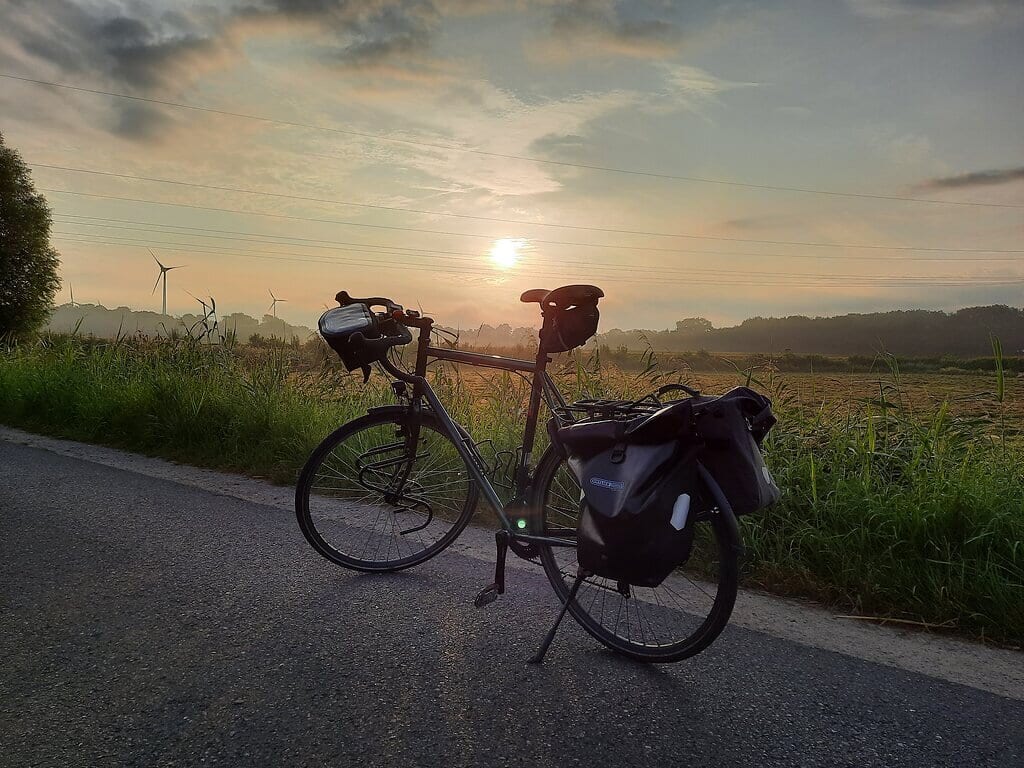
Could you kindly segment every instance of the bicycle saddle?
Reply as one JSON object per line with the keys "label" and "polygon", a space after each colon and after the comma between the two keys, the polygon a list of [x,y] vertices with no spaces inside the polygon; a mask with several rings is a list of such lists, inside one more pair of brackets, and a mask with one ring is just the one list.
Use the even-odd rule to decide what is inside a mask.
{"label": "bicycle saddle", "polygon": [[598,299],[605,295],[599,287],[588,285],[569,285],[557,288],[551,291],[544,289],[533,289],[525,291],[520,298],[521,302],[528,303],[539,303],[545,306],[560,308],[591,304],[596,304]]}
{"label": "bicycle saddle", "polygon": [[547,289],[530,289],[521,294],[520,301],[524,303],[537,303],[542,302],[544,298],[549,292]]}

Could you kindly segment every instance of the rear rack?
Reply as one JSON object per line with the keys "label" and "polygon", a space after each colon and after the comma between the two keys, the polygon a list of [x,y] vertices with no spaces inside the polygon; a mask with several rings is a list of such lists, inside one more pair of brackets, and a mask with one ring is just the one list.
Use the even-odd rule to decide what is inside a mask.
{"label": "rear rack", "polygon": [[561,420],[568,422],[574,422],[584,419],[606,419],[627,420],[640,415],[649,415],[667,406],[681,401],[681,399],[660,400],[654,392],[636,400],[590,399],[583,399],[554,409]]}

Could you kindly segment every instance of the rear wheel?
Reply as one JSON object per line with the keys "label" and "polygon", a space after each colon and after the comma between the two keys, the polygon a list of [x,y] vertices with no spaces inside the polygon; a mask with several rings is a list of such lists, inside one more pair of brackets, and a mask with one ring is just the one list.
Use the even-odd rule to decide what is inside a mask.
{"label": "rear wheel", "polygon": [[424,412],[419,415],[419,435],[414,447],[411,438],[410,411],[397,406],[355,419],[332,433],[315,449],[303,469],[296,487],[296,512],[300,528],[311,545],[326,558],[344,567],[371,572],[393,571],[419,564],[439,553],[457,537],[472,516],[479,493],[459,452],[432,414]]}
{"label": "rear wheel", "polygon": [[[694,540],[690,559],[655,588],[624,585],[596,575],[585,579],[568,610],[586,630],[607,647],[643,662],[675,662],[701,652],[718,636],[727,623],[736,598],[740,544],[737,522],[729,510],[717,510],[694,517]],[[574,541],[580,513],[581,487],[558,449],[551,445],[540,460],[535,474],[533,508],[542,510],[543,532]],[[578,570],[575,547],[540,546],[540,557],[550,582],[563,603],[567,599]]]}

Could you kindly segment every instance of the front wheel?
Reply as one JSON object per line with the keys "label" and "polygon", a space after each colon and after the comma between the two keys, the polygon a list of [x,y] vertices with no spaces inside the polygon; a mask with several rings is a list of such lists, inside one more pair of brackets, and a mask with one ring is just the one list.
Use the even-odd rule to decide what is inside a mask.
{"label": "front wheel", "polygon": [[373,412],[349,422],[327,437],[312,453],[300,475],[296,489],[296,510],[299,526],[309,543],[328,560],[352,569],[371,572],[394,571],[422,563],[449,546],[468,523],[477,502],[478,490],[457,448],[432,413],[420,412],[417,430],[410,410],[397,406]]}
{"label": "front wheel", "polygon": [[[675,662],[699,653],[721,633],[728,621],[736,598],[740,544],[737,520],[727,508],[695,517],[693,547],[688,561],[654,588],[623,585],[597,575],[585,579],[568,609],[575,619],[601,643],[627,656],[645,662]],[[573,541],[580,516],[581,488],[558,447],[550,446],[542,457],[535,474],[532,508],[541,511],[544,533]],[[540,558],[551,583],[563,604],[567,599],[578,569],[575,547],[540,546]]]}

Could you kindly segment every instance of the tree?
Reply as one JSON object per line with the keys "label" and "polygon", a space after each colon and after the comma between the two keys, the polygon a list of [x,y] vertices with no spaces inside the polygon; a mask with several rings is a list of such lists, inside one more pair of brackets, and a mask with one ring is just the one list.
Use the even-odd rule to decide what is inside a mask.
{"label": "tree", "polygon": [[677,321],[675,329],[677,333],[707,333],[714,330],[713,322],[701,317],[696,318],[689,318]]}
{"label": "tree", "polygon": [[60,283],[58,275],[59,256],[49,243],[51,217],[45,197],[36,193],[27,167],[15,150],[6,147],[0,134],[0,337],[21,336],[42,325],[47,319]]}

